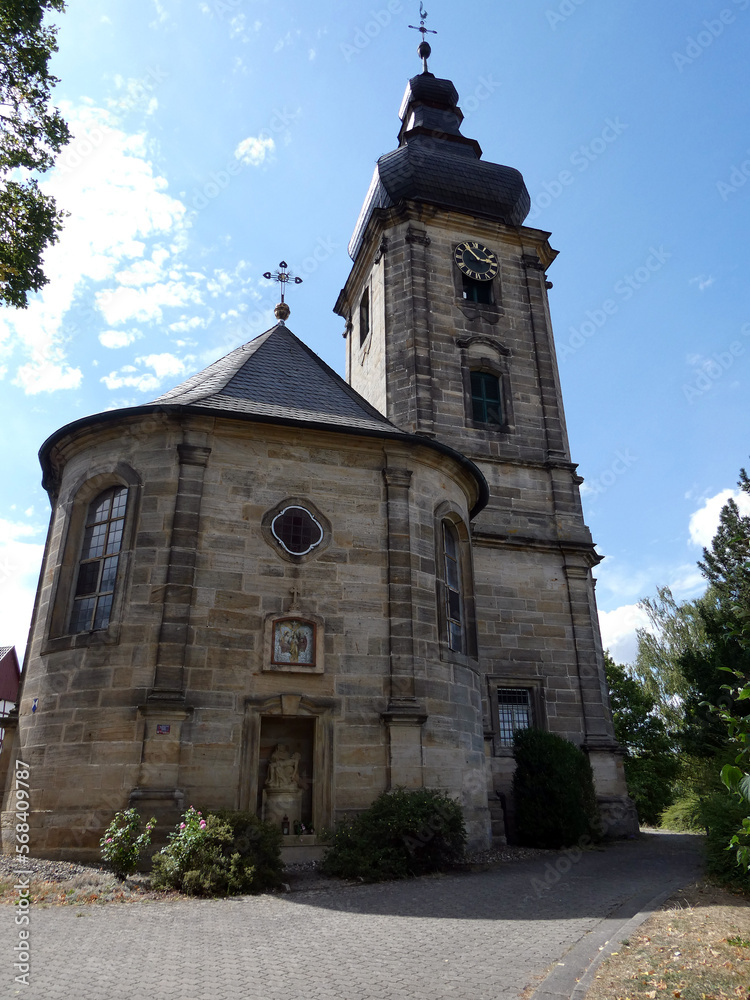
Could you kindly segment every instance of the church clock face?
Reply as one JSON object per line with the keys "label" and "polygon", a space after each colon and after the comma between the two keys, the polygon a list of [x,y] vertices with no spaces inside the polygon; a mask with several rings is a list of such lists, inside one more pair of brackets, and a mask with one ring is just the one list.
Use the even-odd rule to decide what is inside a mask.
{"label": "church clock face", "polygon": [[499,270],[499,263],[496,255],[490,249],[475,241],[466,241],[459,244],[454,250],[454,261],[461,272],[471,279],[478,281],[490,281],[496,276]]}

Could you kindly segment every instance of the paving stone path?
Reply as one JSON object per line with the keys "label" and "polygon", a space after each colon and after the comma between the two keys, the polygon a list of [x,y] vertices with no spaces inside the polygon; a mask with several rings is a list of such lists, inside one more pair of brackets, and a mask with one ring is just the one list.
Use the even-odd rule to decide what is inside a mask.
{"label": "paving stone path", "polygon": [[190,901],[33,908],[31,915],[31,986],[14,983],[13,950],[17,935],[11,907],[0,907],[0,998],[22,997],[49,1000],[443,1000],[501,1000],[518,997],[528,986],[539,986],[549,969],[559,969],[569,951],[579,967],[570,970],[572,984],[613,928],[628,920],[661,892],[689,883],[699,872],[700,840],[692,836],[653,834],[636,841],[615,844],[602,851],[578,852],[507,864],[497,870],[370,886],[342,887],[219,901]]}

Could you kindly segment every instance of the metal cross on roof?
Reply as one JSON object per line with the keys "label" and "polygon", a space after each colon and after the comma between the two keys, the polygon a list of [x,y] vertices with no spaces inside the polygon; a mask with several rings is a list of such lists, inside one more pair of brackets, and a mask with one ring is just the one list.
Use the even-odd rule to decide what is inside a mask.
{"label": "metal cross on roof", "polygon": [[431,47],[425,37],[427,33],[437,34],[437,31],[425,28],[425,20],[428,16],[428,12],[424,9],[423,2],[420,2],[420,26],[409,25],[409,28],[422,32],[422,41],[418,48],[418,52],[423,61],[423,72],[428,73],[427,60],[431,53]]}
{"label": "metal cross on roof", "polygon": [[289,308],[284,299],[285,291],[285,286],[291,281],[295,284],[300,284],[304,281],[289,271],[288,265],[285,261],[281,261],[279,265],[279,270],[273,273],[269,271],[264,273],[263,277],[268,280],[275,280],[281,285],[281,302],[275,307],[275,314],[282,322],[287,319],[290,313]]}
{"label": "metal cross on roof", "polygon": [[285,261],[281,261],[279,265],[279,270],[272,274],[270,271],[263,274],[264,279],[277,281],[281,286],[281,301],[284,302],[284,293],[285,285],[292,280],[295,284],[301,284],[304,279],[294,276],[288,269],[288,265]]}

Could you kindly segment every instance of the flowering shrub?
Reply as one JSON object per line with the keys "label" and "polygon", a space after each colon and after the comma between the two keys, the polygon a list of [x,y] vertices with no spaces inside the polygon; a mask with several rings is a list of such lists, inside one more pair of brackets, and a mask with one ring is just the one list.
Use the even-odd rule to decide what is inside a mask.
{"label": "flowering shrub", "polygon": [[141,831],[141,818],[137,810],[132,808],[125,811],[117,812],[100,842],[102,859],[110,866],[117,877],[123,880],[136,871],[142,851],[150,844],[152,831],[157,823],[154,817],[149,820],[144,831]]}
{"label": "flowering shrub", "polygon": [[[257,892],[280,881],[279,833],[254,817],[237,813],[203,814],[191,806],[174,832],[168,836],[168,843],[153,859],[152,884],[157,888],[175,888],[192,895],[217,896]],[[259,845],[267,847],[264,852],[258,852]]]}

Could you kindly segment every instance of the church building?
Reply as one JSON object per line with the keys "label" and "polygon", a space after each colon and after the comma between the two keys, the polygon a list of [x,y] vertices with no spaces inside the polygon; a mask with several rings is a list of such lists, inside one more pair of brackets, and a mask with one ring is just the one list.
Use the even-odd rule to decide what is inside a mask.
{"label": "church building", "polygon": [[[149,404],[96,414],[65,425],[43,444],[40,456],[52,513],[23,675],[18,717],[8,719],[0,769],[4,789],[3,850],[14,850],[13,767],[18,758],[30,771],[30,848],[34,856],[97,858],[99,839],[116,811],[132,807],[157,818],[162,839],[187,806],[252,810],[282,827],[287,859],[321,851],[319,834],[395,787],[441,789],[462,803],[471,849],[501,842],[512,825],[513,736],[518,729],[540,726],[573,741],[589,754],[607,834],[620,837],[638,829],[612,727],[592,575],[599,560],[582,513],[577,472],[569,450],[549,309],[547,271],[556,256],[544,231],[524,225],[531,199],[518,170],[483,160],[479,142],[464,135],[457,90],[427,70],[428,44],[422,42],[423,71],[406,85],[396,149],[380,157],[350,244],[352,270],[334,308],[345,324],[346,380],[334,372],[290,330],[283,294],[275,326]],[[283,289],[290,276],[284,264],[277,274]]]}

